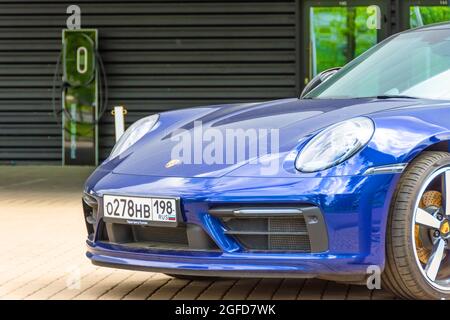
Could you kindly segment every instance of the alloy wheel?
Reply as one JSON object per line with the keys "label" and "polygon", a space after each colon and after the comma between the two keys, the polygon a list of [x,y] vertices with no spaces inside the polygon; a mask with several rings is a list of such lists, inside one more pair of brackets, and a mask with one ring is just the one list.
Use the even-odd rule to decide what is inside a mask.
{"label": "alloy wheel", "polygon": [[[420,191],[415,206],[415,211],[413,217],[413,235],[412,239],[416,239],[413,243],[414,252],[417,264],[424,278],[435,288],[442,291],[450,291],[450,260],[449,256],[450,224],[450,167],[445,167],[437,170],[427,178]],[[431,192],[442,195],[440,200],[435,201],[434,205],[423,204],[423,199],[427,192]]]}

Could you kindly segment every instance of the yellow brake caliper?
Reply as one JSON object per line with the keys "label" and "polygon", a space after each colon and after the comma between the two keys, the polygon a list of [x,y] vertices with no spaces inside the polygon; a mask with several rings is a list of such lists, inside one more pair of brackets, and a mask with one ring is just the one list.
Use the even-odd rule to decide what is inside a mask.
{"label": "yellow brake caliper", "polygon": [[[420,208],[424,209],[431,206],[438,208],[442,206],[442,194],[437,191],[428,191],[423,194],[420,203]],[[420,228],[417,224],[415,227],[415,240],[416,244],[417,252],[419,259],[423,264],[427,264],[431,254],[431,250],[424,247],[420,238]]]}

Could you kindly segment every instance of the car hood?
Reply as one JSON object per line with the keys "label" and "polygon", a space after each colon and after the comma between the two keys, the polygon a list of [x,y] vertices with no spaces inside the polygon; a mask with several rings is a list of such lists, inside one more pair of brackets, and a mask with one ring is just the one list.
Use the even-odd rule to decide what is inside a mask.
{"label": "car hood", "polygon": [[[186,177],[220,177],[256,159],[253,154],[247,153],[239,158],[235,155],[232,160],[225,157],[231,151],[237,153],[238,146],[230,147],[226,138],[229,133],[240,135],[246,134],[246,150],[254,150],[253,147],[266,144],[267,152],[274,156],[289,152],[298,146],[300,141],[312,133],[340,121],[391,109],[420,104],[420,100],[400,99],[379,100],[375,99],[302,100],[298,99],[285,99],[270,102],[194,108],[165,113],[161,114],[159,128],[145,136],[121,156],[110,163],[114,165],[113,173],[123,174]],[[214,151],[207,149],[213,141],[207,139],[207,133],[211,128],[215,134],[220,133],[225,141],[214,140]],[[278,145],[272,144],[274,138],[279,141]],[[263,152],[258,152],[259,157]],[[178,161],[181,155],[182,161]],[[257,135],[248,134],[252,132]]]}

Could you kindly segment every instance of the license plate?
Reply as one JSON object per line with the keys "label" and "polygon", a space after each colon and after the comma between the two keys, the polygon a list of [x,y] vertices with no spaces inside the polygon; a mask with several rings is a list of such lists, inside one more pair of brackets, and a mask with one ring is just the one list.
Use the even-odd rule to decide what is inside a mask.
{"label": "license plate", "polygon": [[110,219],[119,220],[131,224],[149,224],[150,222],[165,223],[177,223],[178,206],[175,198],[140,197],[104,195],[103,200],[103,207],[104,217]]}

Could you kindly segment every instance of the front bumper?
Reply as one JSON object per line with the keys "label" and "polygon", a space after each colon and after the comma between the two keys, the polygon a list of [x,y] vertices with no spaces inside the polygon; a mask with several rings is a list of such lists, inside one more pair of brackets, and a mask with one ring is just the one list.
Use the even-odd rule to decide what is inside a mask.
{"label": "front bumper", "polygon": [[[154,252],[134,252],[128,248],[117,245],[88,243],[88,249],[87,256],[95,265],[125,269],[198,276],[223,277],[259,277],[308,278],[330,276],[337,273],[350,275],[355,274],[364,274],[366,269],[354,268],[354,262],[357,257],[344,255],[334,256],[328,254],[318,255],[307,255],[285,256],[265,254],[224,253],[216,254],[201,254],[194,252]],[[328,263],[323,263],[325,259]]]}
{"label": "front bumper", "polygon": [[[98,169],[87,182],[86,191],[96,198],[101,205],[102,194],[168,196],[180,197],[182,202],[182,219],[186,224],[199,226],[213,241],[219,250],[165,250],[131,247],[118,243],[100,241],[97,230],[87,241],[87,255],[94,264],[129,269],[148,270],[174,274],[239,277],[243,276],[272,277],[320,277],[325,278],[331,275],[365,275],[368,267],[374,265],[384,268],[384,258],[385,232],[390,200],[400,174],[316,178],[246,178],[242,177],[198,178],[154,177],[116,174]],[[230,205],[261,205],[274,204],[315,206],[320,209],[325,224],[328,240],[327,250],[320,252],[249,252],[225,232],[224,226],[210,214],[209,208],[223,204]],[[97,214],[99,222],[102,218],[102,213],[100,208]]]}

